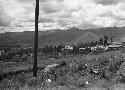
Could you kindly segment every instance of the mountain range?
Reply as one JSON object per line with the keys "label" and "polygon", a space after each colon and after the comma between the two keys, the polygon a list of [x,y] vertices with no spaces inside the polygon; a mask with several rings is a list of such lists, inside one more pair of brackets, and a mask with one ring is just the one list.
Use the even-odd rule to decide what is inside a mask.
{"label": "mountain range", "polygon": [[[70,28],[66,30],[62,30],[58,29],[43,31],[39,31],[38,35],[39,35],[38,37],[39,47],[42,47],[46,45],[50,45],[63,44],[69,45],[76,44],[80,42],[87,42],[94,41],[98,41],[99,39],[104,37],[104,35],[108,36],[109,38],[113,38],[113,40],[116,40],[125,38],[125,27],[106,27],[90,29],[85,29],[83,30],[75,27],[71,27],[73,28]],[[26,31],[22,32],[9,32],[1,33],[0,36],[0,45],[21,45],[23,47],[33,46],[34,44],[34,31]]]}

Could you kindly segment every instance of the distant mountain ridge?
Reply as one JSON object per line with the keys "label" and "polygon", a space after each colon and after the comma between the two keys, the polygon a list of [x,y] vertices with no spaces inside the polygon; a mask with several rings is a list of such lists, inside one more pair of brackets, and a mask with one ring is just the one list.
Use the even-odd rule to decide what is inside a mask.
{"label": "distant mountain ridge", "polygon": [[[70,44],[77,44],[77,43],[82,41],[83,42],[94,41],[98,40],[105,35],[106,35],[110,38],[111,36],[114,40],[115,39],[125,38],[125,27],[107,27],[92,29],[87,29],[83,30],[78,28],[72,27],[74,28],[70,28],[66,30],[62,30],[58,29],[51,31],[39,31],[39,47],[41,47],[47,45],[65,44],[67,45]],[[15,45],[15,44],[23,46],[24,47],[31,46],[35,45],[33,44],[34,38],[34,31],[26,31],[22,32],[7,32],[3,34],[0,34],[0,45]]]}

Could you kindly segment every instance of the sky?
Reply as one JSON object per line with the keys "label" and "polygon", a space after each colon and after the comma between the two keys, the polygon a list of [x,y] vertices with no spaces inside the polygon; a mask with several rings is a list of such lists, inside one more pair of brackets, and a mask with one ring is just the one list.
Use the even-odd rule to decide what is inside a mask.
{"label": "sky", "polygon": [[[125,26],[125,0],[40,0],[40,4],[39,25],[39,31],[42,31],[56,29],[65,29],[73,27],[77,27],[82,29],[89,28],[107,27],[120,26]],[[35,0],[0,0],[0,32],[9,32],[28,31],[34,31],[35,23]]]}

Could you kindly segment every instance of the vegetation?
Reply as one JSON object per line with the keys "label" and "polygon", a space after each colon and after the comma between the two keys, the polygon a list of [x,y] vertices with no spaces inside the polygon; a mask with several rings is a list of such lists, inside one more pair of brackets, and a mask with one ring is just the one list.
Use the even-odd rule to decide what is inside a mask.
{"label": "vegetation", "polygon": [[[110,51],[112,52],[99,53],[101,54],[93,55],[88,55],[80,54],[74,55],[72,54],[64,56],[63,57],[59,59],[43,58],[43,55],[39,56],[39,58],[42,63],[42,64],[49,65],[56,63],[59,63],[64,61],[66,62],[66,66],[59,68],[55,68],[53,69],[56,75],[56,80],[53,73],[45,73],[44,70],[38,70],[38,75],[36,78],[32,77],[32,73],[23,73],[18,75],[10,76],[9,76],[1,81],[0,86],[1,89],[7,89],[18,90],[22,90],[26,89],[28,90],[39,89],[52,90],[50,89],[59,90],[68,90],[75,89],[80,90],[84,88],[89,89],[91,88],[92,90],[96,88],[96,90],[115,90],[112,88],[122,88],[124,87],[125,79],[124,67],[125,61],[124,63],[125,58],[125,54],[124,51]],[[94,72],[95,69],[97,73]],[[40,59],[41,57],[42,59],[42,60]]]}

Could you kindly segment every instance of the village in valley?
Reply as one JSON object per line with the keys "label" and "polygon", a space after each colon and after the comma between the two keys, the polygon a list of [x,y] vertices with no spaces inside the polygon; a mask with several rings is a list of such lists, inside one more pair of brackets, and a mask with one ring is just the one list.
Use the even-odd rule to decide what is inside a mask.
{"label": "village in valley", "polygon": [[64,88],[64,90],[68,90],[72,89],[81,90],[85,89],[90,90],[105,90],[109,89],[110,90],[114,90],[114,88],[124,88],[125,78],[124,68],[125,62],[124,63],[125,57],[125,49],[124,51],[125,45],[124,38],[118,39],[109,37],[105,35],[97,40],[99,41],[91,41],[94,37],[91,33],[87,33],[87,35],[85,34],[86,37],[88,34],[91,38],[87,39],[88,42],[84,42],[85,37],[73,41],[77,44],[72,43],[68,43],[62,44],[63,43],[52,45],[46,45],[43,47],[39,47],[38,50],[38,72],[37,78],[32,77],[33,71],[33,56],[34,58],[33,51],[33,47],[20,47],[20,45],[1,46],[0,51],[0,72],[1,70],[0,79],[0,88],[11,88],[16,90],[16,88],[23,89],[35,88],[44,89],[54,88],[55,89]]}

